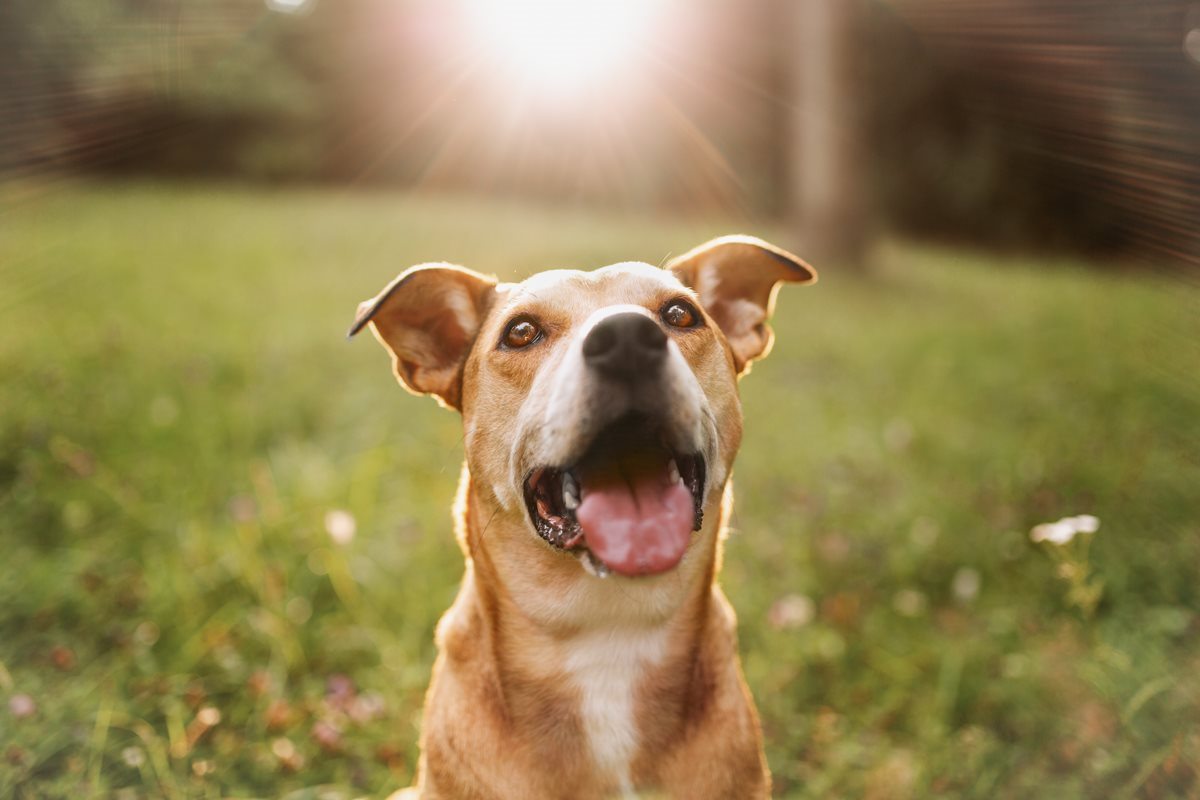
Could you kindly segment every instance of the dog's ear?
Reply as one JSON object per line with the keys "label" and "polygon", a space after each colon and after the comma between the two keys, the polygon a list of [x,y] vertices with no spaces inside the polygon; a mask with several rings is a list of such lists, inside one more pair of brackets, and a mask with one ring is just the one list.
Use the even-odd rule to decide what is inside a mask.
{"label": "dog's ear", "polygon": [[461,409],[461,383],[463,366],[485,316],[494,299],[497,282],[495,278],[450,264],[423,264],[409,269],[396,278],[375,297],[361,303],[348,336],[352,336],[369,324],[375,336],[392,355],[394,373],[401,384],[414,393],[434,395],[442,404],[457,410]]}
{"label": "dog's ear", "polygon": [[732,349],[736,371],[740,376],[748,370],[750,362],[768,354],[774,335],[766,322],[772,314],[778,288],[783,281],[810,285],[817,280],[817,273],[810,265],[791,253],[754,237],[734,235],[714,239],[671,261],[666,266],[681,282],[695,291],[709,316],[717,323]]}

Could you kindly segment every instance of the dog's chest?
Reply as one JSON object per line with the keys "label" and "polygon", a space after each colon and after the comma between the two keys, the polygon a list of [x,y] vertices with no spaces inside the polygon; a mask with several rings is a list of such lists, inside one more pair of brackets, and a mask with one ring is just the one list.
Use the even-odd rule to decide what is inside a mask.
{"label": "dog's chest", "polygon": [[593,757],[598,769],[616,781],[622,792],[630,796],[633,791],[631,764],[639,743],[636,708],[636,690],[646,671],[662,661],[666,647],[666,632],[658,630],[615,630],[581,635],[568,642],[564,666],[580,693],[580,711]]}

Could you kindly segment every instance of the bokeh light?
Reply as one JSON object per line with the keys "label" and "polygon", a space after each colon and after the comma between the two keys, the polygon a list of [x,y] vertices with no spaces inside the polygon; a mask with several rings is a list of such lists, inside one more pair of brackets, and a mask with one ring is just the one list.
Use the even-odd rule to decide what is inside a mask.
{"label": "bokeh light", "polygon": [[1195,28],[1188,31],[1185,37],[1184,46],[1184,50],[1188,57],[1195,63],[1200,64],[1200,28]]}

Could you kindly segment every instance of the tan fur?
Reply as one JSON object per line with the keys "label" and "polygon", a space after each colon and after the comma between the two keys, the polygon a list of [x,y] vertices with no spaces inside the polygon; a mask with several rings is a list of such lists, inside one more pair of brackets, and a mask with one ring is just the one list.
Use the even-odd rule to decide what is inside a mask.
{"label": "tan fur", "polygon": [[[738,663],[734,613],[717,585],[723,535],[733,497],[728,478],[743,432],[736,378],[771,346],[766,325],[779,281],[812,282],[816,273],[794,256],[750,237],[730,237],[704,245],[660,270],[644,264],[623,264],[588,273],[569,271],[541,273],[520,284],[508,284],[450,265],[426,265],[407,272],[362,306],[353,332],[368,324],[392,355],[398,379],[413,391],[431,393],[463,414],[466,456],[454,515],[467,566],[458,596],[437,627],[439,654],[426,700],[417,784],[398,798],[592,798],[658,796],[695,799],[768,797],[770,785],[756,712]],[[618,307],[656,316],[664,302],[689,297],[704,310],[705,327],[689,331],[669,330],[673,375],[664,385],[663,401],[677,428],[703,441],[710,477],[704,501],[705,521],[678,566],[657,576],[599,578],[584,571],[575,555],[548,547],[534,532],[519,492],[526,475],[542,458],[587,437],[595,426],[585,390],[575,395],[578,342],[588,326]],[[519,351],[497,347],[506,326],[516,313],[533,315],[545,333],[545,340]]]}

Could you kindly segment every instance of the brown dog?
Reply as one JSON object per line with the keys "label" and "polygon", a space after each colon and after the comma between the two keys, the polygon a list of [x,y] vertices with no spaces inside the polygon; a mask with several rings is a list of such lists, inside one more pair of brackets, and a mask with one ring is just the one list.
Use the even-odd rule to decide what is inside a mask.
{"label": "brown dog", "polygon": [[649,793],[689,799],[767,797],[770,787],[757,716],[738,664],[734,614],[715,581],[731,499],[730,471],[743,431],[737,379],[772,346],[767,323],[780,282],[812,283],[816,272],[797,257],[753,237],[715,239],[660,268],[628,262],[591,271],[549,271],[511,285],[459,267],[438,263],[411,268],[360,307],[351,334],[368,325],[390,354],[401,385],[463,412],[466,456],[454,515],[467,566],[457,599],[437,626],[439,654],[426,700],[417,784],[406,796],[425,798],[602,798]]}

